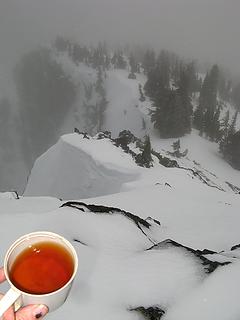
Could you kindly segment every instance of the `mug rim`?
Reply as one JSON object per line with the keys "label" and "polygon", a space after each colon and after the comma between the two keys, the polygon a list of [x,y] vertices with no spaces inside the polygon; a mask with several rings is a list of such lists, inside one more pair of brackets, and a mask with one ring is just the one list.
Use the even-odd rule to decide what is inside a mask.
{"label": "mug rim", "polygon": [[[15,240],[6,252],[4,260],[4,271],[6,279],[12,288],[22,294],[29,296],[40,297],[44,297],[53,295],[65,289],[74,279],[76,275],[78,267],[78,257],[75,249],[73,246],[67,239],[60,235],[56,233],[48,231],[35,231],[37,232],[32,232],[24,235]],[[21,243],[25,240],[29,238],[33,238],[36,236],[47,236],[50,238],[57,238],[63,241],[71,251],[74,261],[74,270],[72,275],[68,282],[66,283],[60,288],[54,291],[48,293],[40,294],[29,293],[22,290],[16,287],[12,282],[9,277],[8,266],[8,261],[11,254],[14,249]]]}

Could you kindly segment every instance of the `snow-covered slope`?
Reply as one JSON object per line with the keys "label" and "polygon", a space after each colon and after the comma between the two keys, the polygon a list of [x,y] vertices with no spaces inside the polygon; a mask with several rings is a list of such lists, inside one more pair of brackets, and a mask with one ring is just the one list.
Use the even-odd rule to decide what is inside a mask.
{"label": "snow-covered slope", "polygon": [[123,152],[120,148],[113,147],[111,143],[106,139],[102,140],[91,138],[86,138],[76,133],[74,134],[62,136],[56,145],[51,148],[37,160],[31,173],[24,195],[27,196],[52,196],[65,199],[77,199],[87,197],[92,197],[119,192],[123,183],[129,181],[136,179],[138,173],[136,166],[131,157]]}
{"label": "snow-covered slope", "polygon": [[[0,194],[1,243],[0,258],[2,262],[5,253],[11,242],[24,233],[40,230],[47,230],[60,233],[72,242],[79,256],[79,271],[70,296],[65,305],[55,312],[49,315],[48,319],[69,319],[70,314],[72,319],[127,320],[190,320],[197,319],[239,320],[240,310],[238,299],[240,292],[240,235],[239,231],[240,219],[240,197],[238,189],[240,185],[240,172],[233,169],[218,154],[218,146],[198,136],[196,131],[180,139],[182,150],[189,148],[186,158],[176,159],[170,155],[172,140],[162,140],[151,134],[152,147],[162,155],[175,161],[178,166],[166,167],[160,164],[157,157],[153,155],[153,166],[149,169],[137,166],[131,154],[127,154],[110,139],[91,138],[77,133],[62,136],[58,142],[37,160],[30,176],[24,197],[18,198],[15,193]],[[108,72],[106,83],[108,90],[109,109],[106,113],[106,129],[111,129],[115,135],[124,129],[129,129],[140,137],[145,131],[138,128],[143,118],[147,120],[149,101],[139,102],[138,83],[143,84],[144,79],[138,76],[136,80],[128,80],[126,71],[115,70]],[[90,83],[96,80],[96,75],[89,68],[81,66],[77,69],[66,63],[65,67],[75,74],[76,84],[82,75],[85,82]],[[68,133],[73,124],[79,111],[76,105],[75,114],[66,119],[65,128]],[[130,143],[128,147],[131,152],[140,152],[135,143]],[[56,198],[76,199],[66,203]],[[55,197],[32,197],[37,195]]]}
{"label": "snow-covered slope", "polygon": [[[106,92],[106,97],[108,102],[107,109],[105,112],[105,119],[103,125],[103,130],[111,131],[112,136],[118,136],[119,132],[123,130],[129,130],[139,137],[143,137],[146,133],[145,127],[143,129],[143,118],[148,126],[147,107],[151,105],[147,97],[144,103],[140,101],[139,84],[144,85],[146,78],[143,74],[138,74],[136,79],[128,79],[129,72],[126,70],[115,69],[106,71],[104,79],[104,88]],[[84,105],[96,105],[97,94],[95,89],[97,78],[97,71],[81,63],[77,66],[66,54],[59,54],[55,57],[62,66],[64,70],[71,78],[78,89],[77,101],[76,102],[72,112],[69,113],[61,130],[61,134],[72,132],[75,127],[83,131],[88,131],[89,129],[86,124]],[[87,86],[92,88],[91,98],[86,97],[86,90]]]}
{"label": "snow-covered slope", "polygon": [[[219,187],[226,191],[232,190],[228,183],[235,185],[240,188],[240,171],[234,169],[224,160],[219,152],[219,148],[218,144],[209,141],[199,136],[197,130],[192,130],[192,133],[181,138],[180,137],[181,149],[183,150],[188,149],[188,153],[186,157],[177,160],[180,166],[187,168],[191,168],[198,171],[202,172],[204,177],[205,175],[209,180],[211,184]],[[152,135],[152,145],[154,149],[164,154],[168,154],[167,151],[172,151],[172,143],[177,139],[158,139],[160,138]]]}
{"label": "snow-covered slope", "polygon": [[[65,203],[59,208],[62,202],[49,198],[33,198],[9,199],[1,200],[0,218],[5,227],[1,234],[1,244],[0,259],[3,260],[4,253],[11,242],[24,233],[37,230],[48,230],[60,233],[72,242],[77,251],[79,258],[79,270],[70,296],[65,304],[57,311],[49,315],[48,319],[55,319],[72,317],[84,319],[125,320],[145,319],[142,314],[147,314],[149,319],[167,319],[189,319],[238,319],[240,311],[237,299],[240,293],[240,264],[235,251],[226,246],[221,248],[226,250],[218,254],[208,251],[195,251],[171,240],[165,241],[167,229],[175,239],[177,228],[182,235],[188,234],[188,227],[194,227],[195,237],[200,240],[209,235],[205,233],[204,226],[193,224],[196,214],[188,217],[189,221],[185,220],[185,229],[179,224],[182,208],[177,208],[178,203],[168,205],[171,207],[175,206],[175,219],[166,221],[164,210],[160,210],[156,204],[156,195],[152,194],[155,199],[155,211],[150,207],[145,213],[152,213],[161,218],[160,222],[150,219],[144,220],[139,217],[128,212],[113,208],[86,204],[78,202]],[[138,202],[135,198],[135,210],[141,211],[142,206],[150,203],[149,195],[154,190],[144,188],[138,191]],[[217,213],[213,214],[209,212],[208,222],[212,225],[212,221],[216,219]],[[220,219],[225,222],[229,221],[229,217],[219,212]],[[239,217],[231,215],[231,220],[239,225]],[[239,233],[233,230],[236,238],[240,243]],[[134,200],[133,193],[128,193],[128,199]],[[158,193],[169,198],[166,191]],[[218,311],[220,298],[222,312]],[[235,294],[231,299],[230,290]],[[226,238],[226,233],[222,233],[222,238]],[[232,262],[229,266],[221,264]],[[186,213],[181,217],[186,220]],[[162,199],[158,196],[160,204]],[[221,263],[215,262],[221,259]]]}
{"label": "snow-covered slope", "polygon": [[[125,70],[113,70],[108,72],[106,81],[106,85],[107,99],[109,102],[108,108],[106,111],[106,119],[104,125],[105,129],[111,131],[113,136],[117,136],[122,130],[129,130],[138,137],[142,137],[146,132],[143,126],[143,119],[146,121],[147,118],[143,110],[143,103],[139,99],[140,95],[138,85],[144,83],[145,79],[142,75],[138,75],[136,80],[132,79],[128,79],[128,72]],[[149,102],[145,102],[144,105],[149,105]]]}

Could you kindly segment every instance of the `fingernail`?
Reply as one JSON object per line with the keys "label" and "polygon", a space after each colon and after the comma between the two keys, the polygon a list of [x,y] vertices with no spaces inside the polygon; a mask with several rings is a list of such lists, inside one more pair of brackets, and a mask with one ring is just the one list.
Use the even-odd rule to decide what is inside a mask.
{"label": "fingernail", "polygon": [[45,316],[48,312],[48,307],[44,305],[38,305],[34,311],[35,317],[37,319],[39,319]]}

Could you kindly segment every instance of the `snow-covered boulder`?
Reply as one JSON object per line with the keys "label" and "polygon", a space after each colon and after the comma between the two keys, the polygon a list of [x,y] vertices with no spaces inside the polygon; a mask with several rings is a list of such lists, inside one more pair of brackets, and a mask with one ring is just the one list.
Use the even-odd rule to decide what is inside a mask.
{"label": "snow-covered boulder", "polygon": [[100,139],[88,137],[77,133],[62,136],[58,142],[45,153],[37,159],[30,175],[24,196],[51,196],[64,199],[74,199],[87,198],[119,192],[123,183],[136,179],[138,175],[138,169],[131,156],[123,152],[122,149],[115,146],[107,139]]}

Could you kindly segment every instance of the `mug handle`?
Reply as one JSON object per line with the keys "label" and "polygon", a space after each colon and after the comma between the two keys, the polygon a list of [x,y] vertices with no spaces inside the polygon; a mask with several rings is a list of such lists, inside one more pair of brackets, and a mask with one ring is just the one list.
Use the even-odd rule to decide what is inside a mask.
{"label": "mug handle", "polygon": [[16,290],[12,288],[10,288],[6,294],[3,297],[0,301],[0,320],[3,315],[8,309],[11,305],[12,305],[20,298],[21,294],[21,292]]}

